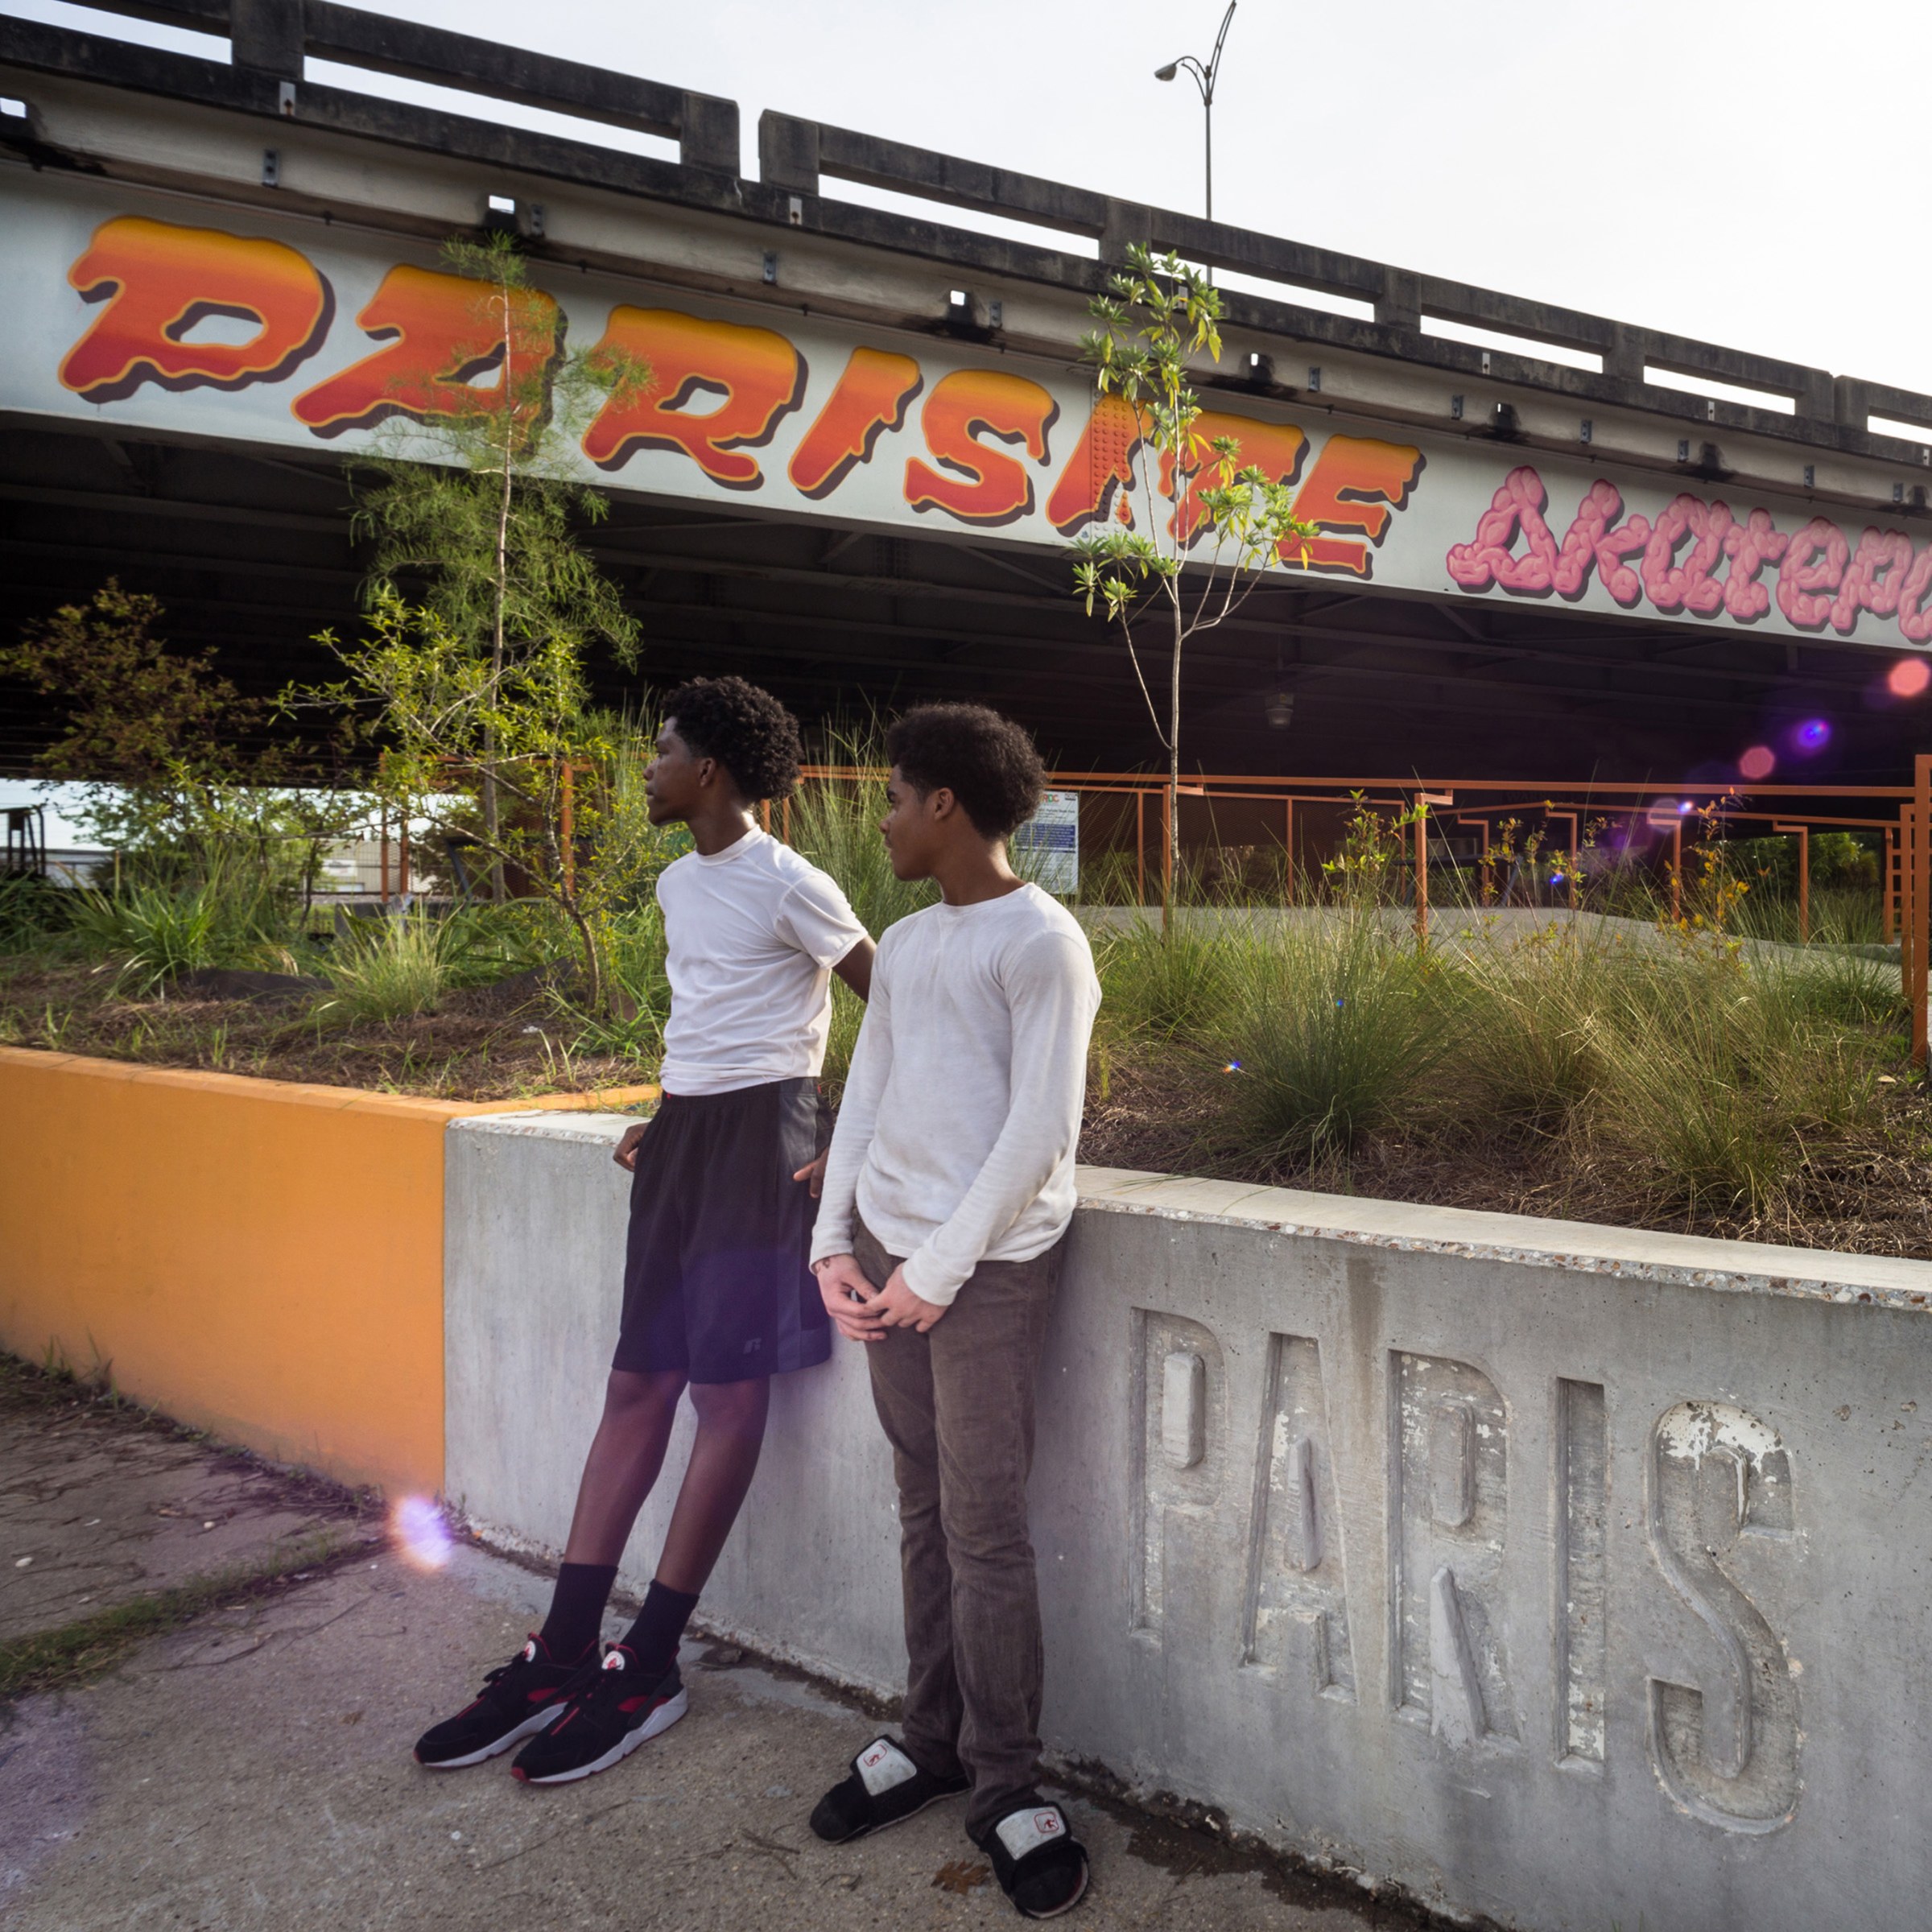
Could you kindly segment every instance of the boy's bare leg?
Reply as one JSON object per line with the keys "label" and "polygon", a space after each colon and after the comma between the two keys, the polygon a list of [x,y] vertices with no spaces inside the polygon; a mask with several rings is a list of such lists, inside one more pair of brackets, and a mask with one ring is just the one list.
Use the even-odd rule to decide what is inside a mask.
{"label": "boy's bare leg", "polygon": [[564,1556],[566,1564],[615,1567],[638,1514],[660,1473],[685,1378],[677,1371],[642,1373],[613,1369],[609,1375],[604,1411],[584,1465]]}
{"label": "boy's bare leg", "polygon": [[691,1384],[691,1394],[698,1419],[697,1431],[656,1572],[657,1579],[672,1591],[695,1597],[703,1590],[745,1499],[758,1463],[769,1410],[770,1380],[760,1379],[729,1383]]}

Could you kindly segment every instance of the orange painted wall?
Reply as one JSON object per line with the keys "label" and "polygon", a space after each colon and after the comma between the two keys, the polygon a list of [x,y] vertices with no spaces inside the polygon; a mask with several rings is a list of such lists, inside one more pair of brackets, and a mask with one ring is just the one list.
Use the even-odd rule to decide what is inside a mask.
{"label": "orange painted wall", "polygon": [[559,1101],[458,1104],[0,1047],[0,1346],[38,1362],[53,1348],[78,1372],[104,1364],[122,1393],[223,1438],[353,1483],[433,1492],[443,1477],[443,1135],[453,1117],[544,1105],[621,1104],[653,1094],[648,1088]]}

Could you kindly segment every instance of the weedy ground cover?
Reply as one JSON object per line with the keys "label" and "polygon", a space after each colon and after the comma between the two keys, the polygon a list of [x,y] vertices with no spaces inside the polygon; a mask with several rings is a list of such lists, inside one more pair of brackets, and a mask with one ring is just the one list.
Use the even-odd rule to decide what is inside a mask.
{"label": "weedy ground cover", "polygon": [[[1627,866],[1601,866],[1582,914],[1472,890],[1436,910],[1429,942],[1418,942],[1388,828],[1365,819],[1313,876],[1269,875],[1252,854],[1199,857],[1186,869],[1190,909],[1167,935],[1121,899],[1125,862],[1087,867],[1082,897],[1106,996],[1094,1042],[1084,1159],[1475,1207],[1932,1257],[1932,1108],[1911,1065],[1896,964],[1876,943],[1876,884],[1850,877],[1813,897],[1810,944],[1795,946],[1769,860],[1750,880],[1732,857],[1688,864],[1674,920],[1666,886]],[[88,896],[0,884],[0,1042],[464,1100],[518,1097],[653,1078],[668,1002],[663,928],[650,883],[679,844],[668,836],[598,928],[607,998],[587,1001],[574,965],[581,943],[554,907],[530,899],[355,918],[313,909],[242,866],[203,865]],[[895,879],[878,836],[884,780],[875,775],[804,786],[773,828],[839,880],[875,935],[931,897]],[[863,1011],[837,985],[825,1086],[836,1099]],[[285,975],[278,1004],[211,993],[208,967]],[[877,773],[877,747],[861,730],[827,748],[832,762]]]}

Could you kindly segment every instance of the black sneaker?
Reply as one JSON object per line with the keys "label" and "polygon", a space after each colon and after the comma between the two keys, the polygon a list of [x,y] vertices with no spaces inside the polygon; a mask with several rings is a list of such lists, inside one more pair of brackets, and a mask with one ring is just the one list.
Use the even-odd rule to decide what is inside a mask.
{"label": "black sneaker", "polygon": [[533,1633],[512,1662],[489,1672],[477,1697],[459,1714],[427,1731],[414,1747],[416,1761],[430,1769],[447,1769],[477,1765],[497,1755],[553,1723],[564,1711],[565,1687],[580,1672],[581,1663],[560,1664],[553,1660],[541,1637]]}
{"label": "black sneaker", "polygon": [[529,1783],[557,1784],[586,1777],[615,1765],[644,1742],[663,1732],[687,1713],[688,1701],[676,1663],[654,1682],[642,1676],[635,1653],[621,1643],[607,1651],[600,1666],[586,1666],[569,1686],[568,1708],[562,1718],[527,1744],[511,1766],[514,1777]]}

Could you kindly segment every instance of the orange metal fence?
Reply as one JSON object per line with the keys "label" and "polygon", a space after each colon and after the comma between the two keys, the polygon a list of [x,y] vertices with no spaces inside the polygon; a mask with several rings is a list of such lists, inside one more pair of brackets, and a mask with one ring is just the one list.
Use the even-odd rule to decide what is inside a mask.
{"label": "orange metal fence", "polygon": [[[1932,912],[1932,755],[1920,755],[1911,785],[1672,785],[1649,782],[1504,780],[1376,776],[1315,778],[1268,774],[1197,774],[1179,788],[1183,799],[1278,804],[1282,811],[1282,841],[1292,864],[1296,848],[1295,807],[1369,807],[1413,817],[1406,841],[1414,869],[1417,932],[1426,939],[1429,919],[1428,844],[1431,814],[1453,811],[1453,823],[1476,828],[1486,866],[1492,827],[1507,818],[1532,817],[1568,826],[1567,855],[1576,853],[1583,827],[1591,818],[1626,817],[1661,831],[1662,806],[1678,807],[1670,816],[1669,872],[1674,917],[1680,910],[1684,819],[1715,811],[1730,825],[1755,825],[1798,839],[1798,920],[1802,938],[1810,929],[1810,834],[1815,830],[1858,830],[1882,834],[1880,888],[1885,937],[1900,939],[1901,988],[1912,1015],[1913,1059],[1927,1063],[1927,914]],[[1155,833],[1163,896],[1172,889],[1168,795],[1165,780],[1143,772],[1066,771],[1051,774],[1054,789],[1133,801],[1137,895],[1146,904],[1149,830]],[[804,769],[807,780],[849,781],[869,774],[853,766],[815,766]],[[1571,905],[1576,904],[1575,863],[1566,865]],[[789,831],[789,807],[784,807],[779,829]]]}

